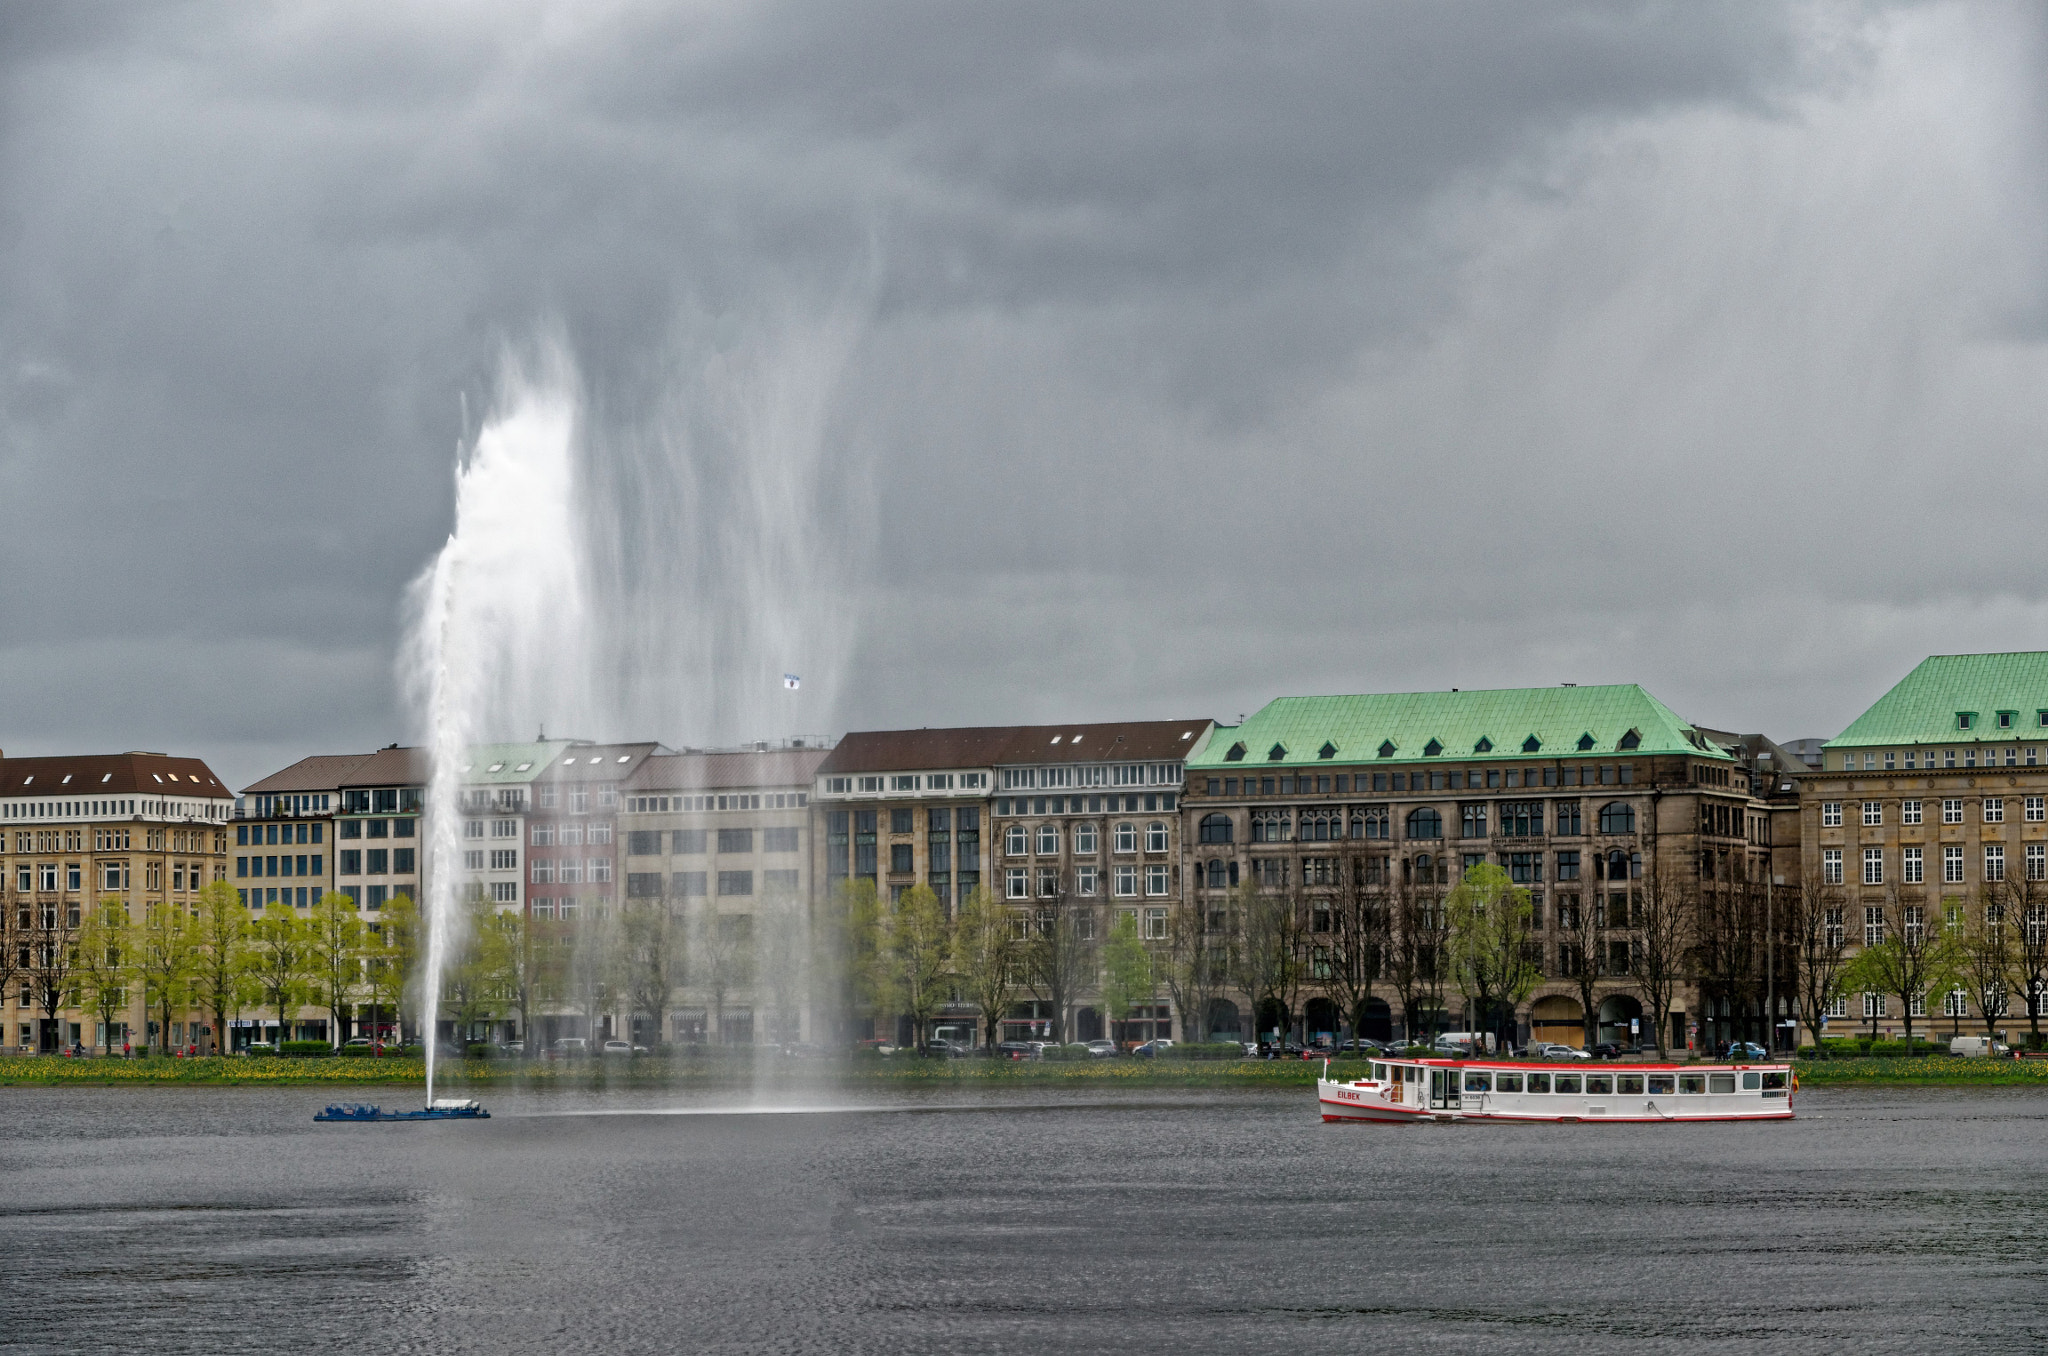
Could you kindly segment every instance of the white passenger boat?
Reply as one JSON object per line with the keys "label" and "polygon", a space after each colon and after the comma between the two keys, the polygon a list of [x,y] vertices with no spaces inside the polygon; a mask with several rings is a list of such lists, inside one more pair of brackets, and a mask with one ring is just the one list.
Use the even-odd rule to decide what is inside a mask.
{"label": "white passenger boat", "polygon": [[1796,1081],[1788,1064],[1548,1064],[1514,1060],[1374,1060],[1369,1078],[1348,1082],[1319,1078],[1318,1093],[1323,1121],[1651,1122],[1790,1119]]}

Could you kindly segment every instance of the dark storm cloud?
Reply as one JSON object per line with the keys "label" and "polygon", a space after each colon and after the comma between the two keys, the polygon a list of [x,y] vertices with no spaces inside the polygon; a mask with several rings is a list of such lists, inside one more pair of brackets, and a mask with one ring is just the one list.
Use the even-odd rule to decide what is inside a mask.
{"label": "dark storm cloud", "polygon": [[558,324],[577,360],[598,433],[639,438],[707,363],[775,329],[860,319],[834,395],[821,499],[874,507],[830,581],[861,599],[834,719],[856,725],[1239,709],[1288,691],[1638,677],[1702,720],[1828,733],[1854,712],[1855,663],[1896,671],[1926,649],[2037,642],[2043,582],[2028,560],[1992,545],[1930,568],[1837,526],[1957,463],[2004,475],[2038,444],[2040,422],[2011,391],[2039,375],[2038,147],[2026,143],[2039,37],[2025,9],[1462,4],[989,7],[882,3],[854,6],[10,7],[0,19],[0,504],[0,679],[9,749],[179,745],[245,781],[292,757],[410,734],[390,677],[400,591],[448,531],[451,450],[480,414],[502,346]]}

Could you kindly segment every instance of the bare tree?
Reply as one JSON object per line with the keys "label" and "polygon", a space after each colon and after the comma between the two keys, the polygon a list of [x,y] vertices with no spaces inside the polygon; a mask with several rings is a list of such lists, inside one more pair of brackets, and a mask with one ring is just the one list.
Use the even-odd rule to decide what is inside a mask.
{"label": "bare tree", "polygon": [[2040,1022],[2048,1003],[2048,883],[2028,878],[2009,884],[2009,907],[2017,911],[2017,917],[2008,920],[2015,925],[2015,980],[2026,996],[2030,1047],[2038,1048],[2042,1043]]}
{"label": "bare tree", "polygon": [[1693,894],[1672,879],[1653,854],[1636,898],[1636,905],[1631,922],[1635,935],[1631,958],[1636,986],[1649,1015],[1655,1048],[1663,1049],[1677,988],[1685,974],[1694,949],[1696,908]]}
{"label": "bare tree", "polygon": [[1166,943],[1157,958],[1157,970],[1181,1019],[1183,1040],[1204,1044],[1209,1038],[1210,1010],[1225,981],[1219,943],[1227,915],[1227,906],[1214,909],[1217,918],[1213,933],[1210,927],[1208,901],[1184,897],[1169,912]]}
{"label": "bare tree", "polygon": [[1001,1039],[1001,1023],[1023,978],[1025,940],[1019,915],[983,887],[977,886],[962,903],[957,916],[953,941],[955,970],[982,1016],[986,1049],[992,1057]]}
{"label": "bare tree", "polygon": [[1588,901],[1584,895],[1559,895],[1554,908],[1559,936],[1559,970],[1577,989],[1582,1012],[1582,1045],[1589,1050],[1596,1044],[1596,1000],[1601,982],[1608,972],[1608,943],[1604,909]]}
{"label": "bare tree", "polygon": [[757,973],[773,1014],[770,1030],[771,1039],[784,1044],[800,1039],[803,998],[811,972],[811,935],[803,900],[792,890],[771,888],[763,897],[756,914],[758,923],[754,940]]}
{"label": "bare tree", "polygon": [[1304,918],[1299,897],[1282,884],[1267,890],[1248,882],[1233,894],[1233,903],[1240,920],[1239,944],[1236,949],[1236,985],[1248,997],[1256,1038],[1262,1034],[1258,1026],[1260,1009],[1270,1003],[1290,1022],[1294,1016],[1305,969],[1303,962]]}
{"label": "bare tree", "polygon": [[1787,916],[1784,924],[1791,944],[1797,1003],[1803,1019],[1819,1048],[1829,1011],[1841,987],[1847,961],[1845,907],[1840,894],[1808,881],[1783,895]]}
{"label": "bare tree", "polygon": [[629,900],[622,911],[624,958],[623,990],[632,1016],[646,1016],[653,1031],[652,1042],[659,1047],[664,1041],[669,1002],[684,975],[686,952],[682,926],[672,903],[666,895]]}
{"label": "bare tree", "polygon": [[1427,1035],[1420,1030],[1429,1019],[1424,1015],[1442,1012],[1449,951],[1448,921],[1436,883],[1405,880],[1392,893],[1393,933],[1390,949],[1388,973],[1402,1004],[1405,1038],[1411,1043],[1426,1043]]}
{"label": "bare tree", "polygon": [[[18,900],[7,886],[4,879],[0,879],[0,1008],[5,1006],[8,995],[17,993],[17,982],[21,985],[19,995],[23,1008],[27,1007],[30,1000],[29,987],[23,978],[29,971],[29,948],[28,935],[31,906],[27,900]],[[0,1045],[9,1033],[0,1032]]]}
{"label": "bare tree", "polygon": [[1366,884],[1366,858],[1353,857],[1339,861],[1339,870],[1344,873],[1337,896],[1331,902],[1330,930],[1321,938],[1325,951],[1324,987],[1344,1009],[1354,1038],[1361,1035],[1365,1012],[1373,996],[1374,986],[1386,968],[1389,943],[1389,909],[1383,886]]}
{"label": "bare tree", "polygon": [[78,961],[78,935],[81,923],[78,907],[65,905],[50,897],[34,901],[25,935],[28,947],[28,984],[35,1007],[41,1011],[45,1030],[62,1042],[57,1020],[73,983],[73,971]]}
{"label": "bare tree", "polygon": [[2018,943],[2014,924],[2019,894],[2011,882],[1987,882],[1967,906],[1960,906],[1955,942],[1954,971],[1985,1026],[1987,1038],[1996,1039],[1996,1023],[2007,1016],[2008,1002],[2018,964]]}
{"label": "bare tree", "polygon": [[1091,903],[1073,897],[1063,878],[1055,881],[1052,894],[1040,896],[1033,904],[1033,919],[1024,953],[1024,972],[1027,985],[1052,1008],[1052,1036],[1056,1043],[1066,1041],[1068,1010],[1082,987],[1095,976],[1097,968],[1096,911]]}

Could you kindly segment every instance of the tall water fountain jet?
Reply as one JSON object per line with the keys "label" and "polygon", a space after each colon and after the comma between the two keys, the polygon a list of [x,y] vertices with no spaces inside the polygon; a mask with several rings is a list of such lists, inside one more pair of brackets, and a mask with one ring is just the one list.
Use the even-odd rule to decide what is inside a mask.
{"label": "tall water fountain jet", "polygon": [[505,731],[535,729],[552,715],[590,710],[586,589],[576,455],[579,404],[569,362],[558,347],[549,347],[532,363],[507,362],[496,410],[457,460],[454,529],[435,558],[411,586],[402,676],[425,723],[431,768],[424,827],[422,887],[426,948],[420,1003],[424,1018],[428,1096],[433,1097],[438,1055],[438,1011],[445,967],[460,945],[465,923],[460,802],[470,746]]}

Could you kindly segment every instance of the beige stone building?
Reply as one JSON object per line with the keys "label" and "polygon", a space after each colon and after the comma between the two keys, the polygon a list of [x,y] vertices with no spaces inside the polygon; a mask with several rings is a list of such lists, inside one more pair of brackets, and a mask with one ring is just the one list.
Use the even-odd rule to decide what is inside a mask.
{"label": "beige stone building", "polygon": [[[116,899],[129,925],[140,927],[158,909],[196,909],[198,892],[206,883],[227,878],[234,797],[202,760],[155,753],[0,759],[0,898],[4,898],[4,935],[13,961],[0,1005],[0,1042],[18,1051],[51,1053],[72,1046],[139,1044],[153,1032],[137,980],[111,1030],[102,1030],[95,1004],[80,999],[78,974],[67,961],[95,903]],[[208,1044],[214,1036],[196,1011],[174,1011],[168,1035],[173,1044]]]}

